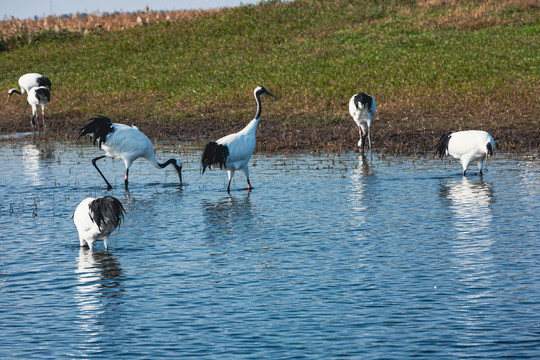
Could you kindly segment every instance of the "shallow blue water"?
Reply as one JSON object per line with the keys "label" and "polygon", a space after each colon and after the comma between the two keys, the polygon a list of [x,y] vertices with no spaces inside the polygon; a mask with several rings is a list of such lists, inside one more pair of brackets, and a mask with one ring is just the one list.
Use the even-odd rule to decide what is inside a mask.
{"label": "shallow blue water", "polygon": [[[250,173],[254,191],[246,192],[243,174],[238,173],[230,196],[225,192],[227,173],[220,171],[199,174],[199,149],[185,144],[158,144],[158,159],[176,156],[184,163],[184,186],[180,191],[174,170],[158,170],[139,159],[130,170],[130,194],[123,192],[123,163],[104,159],[99,166],[116,189],[109,193],[89,160],[102,153],[86,143],[59,142],[53,139],[34,140],[25,136],[15,139],[0,139],[0,157],[3,169],[0,184],[0,358],[268,358],[438,358],[540,358],[540,205],[540,165],[533,154],[495,154],[484,177],[477,176],[475,167],[465,179],[456,161],[430,158],[388,157],[375,153],[371,162],[355,154],[266,154],[252,157]],[[108,253],[99,242],[92,251],[79,248],[77,232],[70,215],[84,197],[108,195],[119,197],[127,211],[125,222],[110,238]]]}

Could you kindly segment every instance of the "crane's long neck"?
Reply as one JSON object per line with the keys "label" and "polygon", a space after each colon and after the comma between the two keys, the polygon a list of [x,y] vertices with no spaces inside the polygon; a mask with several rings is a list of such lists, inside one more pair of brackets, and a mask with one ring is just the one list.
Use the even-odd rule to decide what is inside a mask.
{"label": "crane's long neck", "polygon": [[246,126],[245,131],[249,132],[256,131],[257,126],[261,115],[262,109],[260,98],[259,94],[256,94],[255,96],[257,104],[257,111],[254,119]]}
{"label": "crane's long neck", "polygon": [[151,157],[147,157],[147,160],[151,162],[156,168],[164,168],[171,164],[173,165],[178,174],[179,178],[180,185],[182,185],[182,177],[181,173],[182,169],[182,164],[179,164],[177,160],[173,158],[170,159],[163,163],[159,163],[156,158],[154,153],[152,151],[152,155]]}

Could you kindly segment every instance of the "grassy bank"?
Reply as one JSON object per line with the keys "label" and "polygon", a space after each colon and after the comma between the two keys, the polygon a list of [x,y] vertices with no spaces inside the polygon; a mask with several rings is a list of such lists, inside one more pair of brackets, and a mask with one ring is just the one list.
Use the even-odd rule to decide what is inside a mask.
{"label": "grassy bank", "polygon": [[[445,1],[388,1],[350,0],[324,1],[302,0],[291,2],[271,1],[252,6],[197,13],[197,15],[146,21],[120,31],[104,22],[93,29],[69,27],[70,19],[58,20],[55,36],[11,42],[8,50],[0,51],[0,88],[7,90],[15,86],[19,76],[27,72],[38,72],[49,75],[54,85],[51,104],[47,108],[52,128],[61,131],[79,126],[94,114],[104,114],[120,122],[133,123],[148,133],[202,141],[221,136],[246,124],[256,112],[252,89],[259,83],[279,97],[278,101],[264,99],[258,143],[265,149],[323,147],[330,150],[354,149],[358,135],[348,111],[348,100],[355,92],[364,91],[375,96],[378,111],[373,126],[374,147],[393,152],[430,150],[444,131],[476,128],[490,131],[503,151],[536,149],[539,144],[540,54],[540,12],[536,2],[527,0]],[[29,129],[29,121],[20,115],[24,99],[11,99],[0,116],[0,131]]]}

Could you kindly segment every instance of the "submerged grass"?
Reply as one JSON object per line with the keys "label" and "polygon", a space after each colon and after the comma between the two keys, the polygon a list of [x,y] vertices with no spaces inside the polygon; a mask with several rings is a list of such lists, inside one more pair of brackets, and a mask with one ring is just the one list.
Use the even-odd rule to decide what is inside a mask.
{"label": "submerged grass", "polygon": [[[540,136],[538,114],[540,56],[538,51],[540,35],[539,7],[536,2],[526,0],[480,1],[464,0],[398,1],[343,0],[331,1],[300,0],[292,2],[268,1],[258,4],[142,23],[119,30],[105,23],[95,30],[74,30],[57,24],[58,31],[67,33],[59,37],[50,36],[36,43],[19,44],[0,54],[0,88],[12,88],[21,74],[35,71],[48,75],[54,84],[51,104],[47,107],[52,126],[61,129],[79,126],[94,114],[105,114],[120,122],[135,123],[146,132],[199,140],[217,137],[238,129],[252,118],[255,108],[252,92],[255,85],[262,84],[281,99],[277,101],[263,99],[263,118],[259,132],[259,142],[267,149],[294,148],[323,148],[337,151],[355,148],[357,132],[348,112],[348,100],[355,92],[364,91],[375,96],[378,111],[373,126],[374,146],[393,152],[426,150],[433,147],[443,131],[477,128],[490,131],[504,150],[537,149]],[[12,118],[20,119],[21,101],[10,101],[0,118],[0,130],[13,130]],[[25,118],[20,129],[29,128]]]}

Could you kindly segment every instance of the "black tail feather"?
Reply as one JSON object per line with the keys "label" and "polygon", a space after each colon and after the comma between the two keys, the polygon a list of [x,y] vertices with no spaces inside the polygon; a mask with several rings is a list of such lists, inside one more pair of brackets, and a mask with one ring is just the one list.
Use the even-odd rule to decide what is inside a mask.
{"label": "black tail feather", "polygon": [[49,90],[52,88],[52,84],[50,80],[46,77],[44,76],[40,76],[42,77],[38,77],[37,80],[38,86],[44,86],[48,88]]}
{"label": "black tail feather", "polygon": [[438,154],[440,158],[441,157],[445,156],[447,151],[452,132],[448,132],[444,134],[443,134],[439,140],[437,146],[436,150],[436,154]]}
{"label": "black tail feather", "polygon": [[92,121],[82,128],[79,133],[78,138],[88,134],[92,134],[93,143],[95,146],[97,141],[100,148],[101,144],[106,142],[106,136],[114,131],[113,125],[110,119],[104,116],[98,116],[89,120]]}
{"label": "black tail feather", "polygon": [[219,164],[221,170],[226,165],[226,161],[229,155],[229,151],[227,147],[223,145],[218,144],[215,142],[209,142],[205,147],[203,151],[201,159],[202,167],[202,173],[203,175],[207,167],[213,166]]}
{"label": "black tail feather", "polygon": [[357,108],[362,108],[366,109],[371,112],[373,101],[372,97],[362,92],[357,94],[356,94],[354,98],[354,103]]}
{"label": "black tail feather", "polygon": [[42,102],[48,103],[50,100],[50,93],[48,89],[46,88],[38,88],[36,91],[36,96],[40,103],[44,103]]}
{"label": "black tail feather", "polygon": [[90,216],[93,222],[95,222],[99,229],[101,230],[101,224],[106,225],[110,223],[116,228],[120,225],[123,220],[125,210],[121,202],[117,198],[109,196],[98,198],[91,202],[89,205]]}

